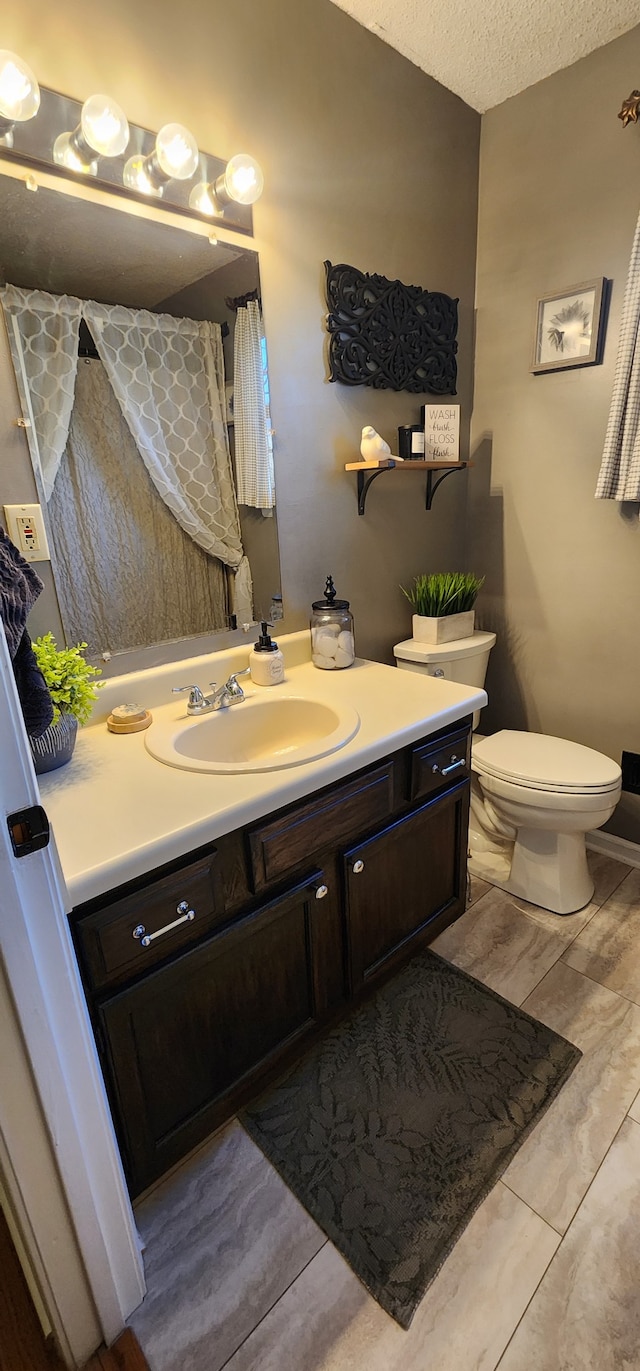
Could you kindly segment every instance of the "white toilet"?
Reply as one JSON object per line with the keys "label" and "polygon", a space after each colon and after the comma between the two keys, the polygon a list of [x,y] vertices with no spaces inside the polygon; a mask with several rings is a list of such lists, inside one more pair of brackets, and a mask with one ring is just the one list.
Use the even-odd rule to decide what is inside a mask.
{"label": "white toilet", "polygon": [[[611,817],[621,794],[621,773],[619,765],[602,754],[578,744],[540,734],[504,730],[488,738],[474,733],[471,761],[472,785],[469,837],[469,872],[519,897],[560,914],[570,914],[586,905],[594,892],[586,860],[585,833],[603,825]],[[397,667],[482,687],[495,634],[477,631],[470,637],[439,645],[423,644],[411,638],[395,646],[394,653]],[[474,716],[474,731],[478,723],[479,711]]]}

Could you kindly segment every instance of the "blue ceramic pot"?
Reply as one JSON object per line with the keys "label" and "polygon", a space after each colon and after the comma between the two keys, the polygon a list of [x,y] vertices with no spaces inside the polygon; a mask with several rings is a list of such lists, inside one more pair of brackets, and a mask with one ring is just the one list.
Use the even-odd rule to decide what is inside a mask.
{"label": "blue ceramic pot", "polygon": [[42,774],[58,768],[70,761],[76,741],[78,722],[76,717],[68,713],[62,713],[59,720],[48,727],[39,738],[30,737],[31,750],[36,773]]}

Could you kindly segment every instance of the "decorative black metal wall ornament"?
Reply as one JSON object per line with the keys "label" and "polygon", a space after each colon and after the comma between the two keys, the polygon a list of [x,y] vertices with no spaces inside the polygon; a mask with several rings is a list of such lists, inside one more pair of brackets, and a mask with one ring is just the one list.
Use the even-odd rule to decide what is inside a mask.
{"label": "decorative black metal wall ornament", "polygon": [[380,389],[405,390],[418,393],[456,394],[458,300],[438,292],[432,292],[375,274],[364,273],[347,264],[333,265],[326,260],[330,380],[353,386],[365,385]]}

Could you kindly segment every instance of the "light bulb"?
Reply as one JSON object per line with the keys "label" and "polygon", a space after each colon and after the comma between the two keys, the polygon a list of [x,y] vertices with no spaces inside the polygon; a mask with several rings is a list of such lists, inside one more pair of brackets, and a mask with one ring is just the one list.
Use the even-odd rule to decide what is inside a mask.
{"label": "light bulb", "polygon": [[40,103],[40,89],[35,77],[25,62],[9,50],[0,50],[0,144],[7,147],[13,147],[13,129],[15,124],[28,121],[37,113]]}
{"label": "light bulb", "polygon": [[184,126],[174,123],[166,125],[158,132],[153,153],[145,157],[139,155],[130,158],[125,165],[123,178],[125,187],[147,195],[161,196],[165,185],[172,179],[188,180],[198,167],[199,151],[193,135]]}
{"label": "light bulb", "polygon": [[129,127],[126,117],[120,107],[108,97],[103,95],[94,95],[87,100],[82,107],[80,123],[73,132],[62,133],[55,140],[53,150],[54,162],[68,170],[93,175],[97,173],[99,157],[112,157],[120,155],[125,149],[129,140]]}
{"label": "light bulb", "polygon": [[158,198],[162,197],[164,185],[156,183],[149,173],[147,165],[152,159],[145,158],[141,155],[133,155],[125,164],[123,175],[123,183],[125,187],[138,193]]}
{"label": "light bulb", "polygon": [[177,123],[164,125],[157,135],[155,154],[159,167],[168,179],[188,180],[197,169],[199,154],[195,139],[188,129]]}
{"label": "light bulb", "polygon": [[264,179],[260,166],[253,158],[245,154],[238,154],[230,159],[223,175],[215,184],[215,192],[217,197],[227,201],[231,200],[244,205],[253,204],[262,194]]}
{"label": "light bulb", "polygon": [[199,182],[194,187],[189,196],[189,207],[194,210],[202,214],[212,217],[220,214],[221,207],[216,201],[211,184],[206,182]]}
{"label": "light bulb", "polygon": [[90,97],[83,105],[81,116],[81,133],[85,141],[100,157],[117,157],[124,152],[129,141],[129,126],[125,114],[117,103],[106,96],[98,94]]}
{"label": "light bulb", "polygon": [[35,116],[40,106],[40,90],[35,77],[25,62],[8,50],[0,50],[0,116],[11,123],[24,122]]}

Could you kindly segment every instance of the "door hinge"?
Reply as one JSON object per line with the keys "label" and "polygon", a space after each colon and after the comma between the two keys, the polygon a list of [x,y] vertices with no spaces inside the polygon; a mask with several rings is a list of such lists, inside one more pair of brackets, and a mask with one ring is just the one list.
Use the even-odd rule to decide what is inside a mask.
{"label": "door hinge", "polygon": [[44,848],[49,844],[50,836],[50,828],[48,819],[44,808],[38,804],[8,815],[7,822],[14,855],[18,858],[24,857]]}

